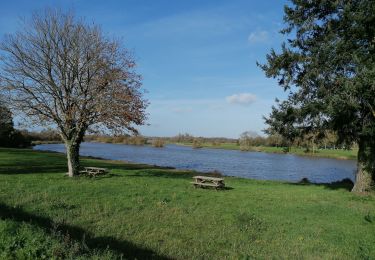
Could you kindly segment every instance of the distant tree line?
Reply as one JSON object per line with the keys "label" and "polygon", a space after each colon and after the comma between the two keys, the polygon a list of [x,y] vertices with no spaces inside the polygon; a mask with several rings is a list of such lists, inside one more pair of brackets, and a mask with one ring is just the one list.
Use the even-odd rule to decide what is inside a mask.
{"label": "distant tree line", "polygon": [[38,132],[33,131],[33,132],[28,131],[26,130],[22,130],[23,135],[30,139],[32,143],[32,144],[49,143],[61,143],[62,141],[61,137],[57,131],[52,129],[45,129],[47,130],[42,130]]}
{"label": "distant tree line", "polygon": [[[86,135],[84,139],[85,142],[90,142],[113,143],[131,145],[151,145],[159,148],[164,147],[166,143],[177,143],[190,144],[193,148],[197,149],[201,148],[205,145],[214,146],[219,146],[222,144],[235,144],[242,150],[246,151],[253,150],[260,146],[275,147],[284,147],[287,152],[292,147],[304,148],[308,152],[315,152],[316,149],[350,149],[351,147],[347,145],[338,145],[338,136],[333,132],[327,131],[324,137],[312,134],[294,138],[292,142],[280,134],[276,134],[261,136],[254,132],[250,131],[246,131],[240,135],[239,139],[220,137],[197,137],[187,133],[183,134],[179,134],[173,137],[147,137],[139,135],[119,135],[115,136],[94,134]],[[63,141],[59,132],[53,129],[47,129],[39,131],[16,130],[14,127],[11,112],[4,106],[0,106],[0,147],[26,147],[37,144],[46,143],[61,143]]]}
{"label": "distant tree line", "polygon": [[147,139],[144,137],[140,135],[130,136],[132,135],[120,135],[116,136],[104,135],[89,135],[85,136],[84,141],[89,142],[113,143],[118,143],[130,145],[144,145],[147,143]]}
{"label": "distant tree line", "polygon": [[177,136],[164,138],[169,142],[174,143],[209,143],[213,145],[213,146],[218,145],[222,143],[237,143],[237,139],[232,138],[218,137],[196,137],[187,133],[183,134],[178,134]]}
{"label": "distant tree line", "polygon": [[187,134],[179,134],[173,137],[159,137],[136,135],[117,135],[119,136],[101,135],[93,134],[85,136],[84,141],[89,142],[114,143],[118,143],[132,145],[144,145],[148,144],[157,147],[164,147],[165,143],[179,143],[192,144],[194,148],[202,148],[204,144],[209,144],[213,146],[218,146],[223,143],[231,143],[235,144],[238,143],[238,139],[219,137],[196,137],[192,135],[185,133]]}
{"label": "distant tree line", "polygon": [[238,140],[241,150],[253,150],[254,147],[264,146],[273,147],[285,147],[287,152],[292,147],[304,148],[308,152],[312,152],[314,153],[316,149],[349,149],[356,145],[355,143],[351,146],[339,143],[338,135],[328,130],[324,136],[317,136],[317,134],[303,135],[295,138],[292,142],[286,138],[279,134],[275,134],[264,136],[260,136],[250,131],[242,133]]}
{"label": "distant tree line", "polygon": [[337,134],[328,131],[324,137],[311,135],[306,135],[294,138],[293,142],[279,134],[276,134],[261,136],[254,132],[250,131],[247,131],[242,133],[238,139],[221,137],[197,137],[187,133],[185,134],[179,134],[173,137],[152,137],[124,135],[119,136],[99,135],[89,135],[85,137],[85,142],[118,143],[132,145],[151,145],[155,147],[164,147],[166,143],[178,143],[191,145],[192,147],[197,149],[206,146],[218,147],[223,144],[231,144],[239,146],[240,149],[245,151],[252,150],[256,147],[264,146],[271,147],[284,147],[286,152],[292,147],[304,148],[308,152],[315,152],[316,149],[350,149],[351,147],[347,145],[339,144]]}

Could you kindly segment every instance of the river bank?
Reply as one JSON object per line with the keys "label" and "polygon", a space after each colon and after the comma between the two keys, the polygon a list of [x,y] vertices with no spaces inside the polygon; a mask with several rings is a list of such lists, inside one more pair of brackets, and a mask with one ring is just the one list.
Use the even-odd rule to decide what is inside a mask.
{"label": "river bank", "polygon": [[[357,158],[358,149],[345,150],[343,149],[318,149],[314,152],[308,152],[303,148],[292,147],[290,151],[287,151],[287,147],[281,147],[259,146],[255,146],[242,151],[247,152],[245,151],[259,152],[272,153],[285,154],[287,153],[302,156],[317,157],[338,159],[351,160],[356,160]],[[200,148],[222,149],[231,150],[241,150],[240,146],[234,143],[222,143],[214,145],[210,143],[202,143]],[[179,145],[193,147],[193,143],[173,143]]]}

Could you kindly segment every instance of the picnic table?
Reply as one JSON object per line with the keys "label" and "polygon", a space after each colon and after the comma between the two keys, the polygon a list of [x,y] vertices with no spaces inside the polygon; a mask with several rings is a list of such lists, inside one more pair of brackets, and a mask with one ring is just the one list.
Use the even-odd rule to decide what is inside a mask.
{"label": "picnic table", "polygon": [[108,170],[106,168],[92,167],[84,167],[84,170],[80,171],[80,173],[86,174],[92,177],[97,177],[95,176],[102,175],[108,173]]}
{"label": "picnic table", "polygon": [[195,186],[193,187],[214,187],[215,189],[224,188],[225,186],[224,179],[222,178],[211,177],[205,176],[194,176],[194,178],[193,176],[194,182],[191,183]]}

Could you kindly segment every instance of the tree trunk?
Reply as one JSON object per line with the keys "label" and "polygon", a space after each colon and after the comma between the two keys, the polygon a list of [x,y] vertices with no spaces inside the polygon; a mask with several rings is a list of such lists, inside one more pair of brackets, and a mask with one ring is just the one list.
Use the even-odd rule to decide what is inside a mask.
{"label": "tree trunk", "polygon": [[80,165],[79,158],[79,152],[80,144],[76,143],[77,142],[66,141],[65,143],[67,156],[68,164],[68,175],[69,177],[73,177],[79,174],[79,169]]}
{"label": "tree trunk", "polygon": [[371,147],[371,142],[367,142],[364,137],[364,140],[360,140],[359,145],[358,158],[356,178],[354,186],[352,190],[354,192],[358,192],[358,193],[370,191],[373,187],[374,181],[373,182],[374,166],[374,160],[373,147]]}

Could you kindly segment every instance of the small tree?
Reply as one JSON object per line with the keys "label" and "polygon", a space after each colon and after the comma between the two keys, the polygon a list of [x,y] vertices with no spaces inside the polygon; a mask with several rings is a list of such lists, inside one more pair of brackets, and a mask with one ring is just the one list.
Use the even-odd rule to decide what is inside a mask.
{"label": "small tree", "polygon": [[250,131],[246,131],[240,135],[239,141],[240,147],[241,150],[246,151],[250,150],[254,144],[253,143],[253,139],[258,136],[257,135],[255,132]]}
{"label": "small tree", "polygon": [[15,129],[14,130],[14,125],[11,111],[5,106],[4,105],[0,103],[0,147],[26,147],[31,145],[31,141],[29,137],[20,131]]}
{"label": "small tree", "polygon": [[147,102],[142,98],[140,76],[134,72],[135,63],[128,51],[121,46],[120,42],[106,38],[98,26],[88,24],[81,20],[75,18],[73,14],[52,10],[46,10],[45,12],[35,13],[30,21],[25,22],[23,29],[12,35],[8,35],[0,46],[2,52],[0,77],[3,83],[3,88],[9,92],[10,103],[14,111],[22,112],[30,119],[30,123],[46,126],[54,125],[58,130],[65,144],[67,153],[69,176],[73,176],[79,173],[79,147],[87,130],[102,130],[114,132],[136,131],[134,125],[144,124]]}
{"label": "small tree", "polygon": [[152,140],[152,145],[157,148],[163,148],[165,144],[164,140],[161,138],[156,138]]}
{"label": "small tree", "polygon": [[12,116],[11,111],[1,104],[0,105],[0,146],[7,147],[11,146],[11,141],[12,133],[14,132]]}
{"label": "small tree", "polygon": [[199,138],[194,138],[192,144],[192,148],[197,149],[203,148],[202,139],[202,138],[197,137]]}

